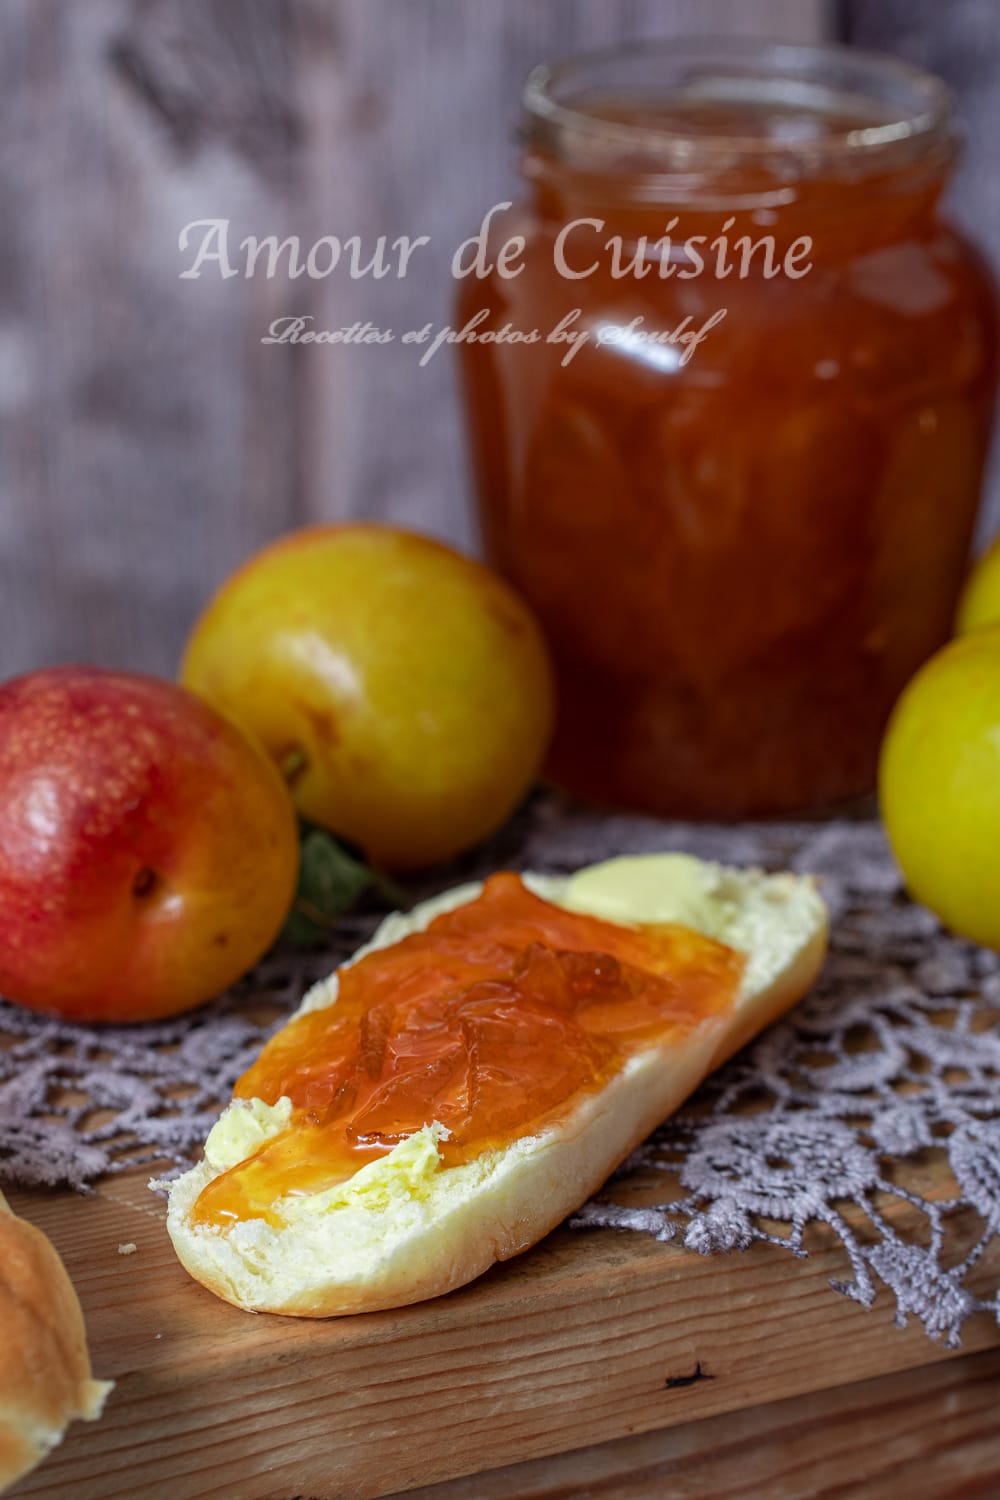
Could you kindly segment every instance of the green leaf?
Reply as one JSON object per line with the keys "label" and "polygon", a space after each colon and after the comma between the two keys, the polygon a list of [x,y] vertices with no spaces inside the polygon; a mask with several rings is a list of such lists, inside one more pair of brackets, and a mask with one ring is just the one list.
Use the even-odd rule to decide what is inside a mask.
{"label": "green leaf", "polygon": [[295,947],[310,947],[322,942],[336,924],[337,919],[352,908],[367,891],[374,890],[385,900],[395,905],[406,905],[405,894],[382,874],[369,867],[360,856],[352,852],[326,830],[304,825],[301,843],[299,880],[296,897],[281,934],[282,940]]}

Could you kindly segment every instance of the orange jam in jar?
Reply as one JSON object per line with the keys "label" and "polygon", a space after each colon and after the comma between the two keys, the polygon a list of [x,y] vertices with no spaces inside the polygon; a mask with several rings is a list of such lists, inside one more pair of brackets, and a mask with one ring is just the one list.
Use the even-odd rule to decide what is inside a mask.
{"label": "orange jam in jar", "polygon": [[459,1164],[555,1121],[579,1096],[598,1090],[638,1050],[724,1018],[734,1005],[744,958],[720,943],[678,925],[626,927],[563,909],[532,894],[514,874],[492,876],[477,899],[435,918],[428,927],[341,970],[336,1003],[299,1017],[274,1038],[236,1086],[236,1097],[292,1101],[290,1126],[204,1188],[195,1207],[194,1220],[223,1227],[251,1217],[281,1224],[278,1199],[333,1187],[423,1128],[438,1123],[448,1132],[438,1147],[445,1166]]}
{"label": "orange jam in jar", "polygon": [[[561,704],[550,774],[582,795],[669,815],[737,817],[827,807],[872,789],[879,741],[892,703],[913,671],[948,635],[973,529],[994,406],[998,346],[993,281],[976,252],[942,215],[938,203],[956,152],[948,93],[935,79],[896,61],[846,49],[672,42],[579,59],[532,75],[524,99],[526,205],[493,214],[482,269],[459,282],[458,328],[481,316],[459,347],[485,552],[538,611],[555,656]],[[505,329],[539,334],[517,342]]]}

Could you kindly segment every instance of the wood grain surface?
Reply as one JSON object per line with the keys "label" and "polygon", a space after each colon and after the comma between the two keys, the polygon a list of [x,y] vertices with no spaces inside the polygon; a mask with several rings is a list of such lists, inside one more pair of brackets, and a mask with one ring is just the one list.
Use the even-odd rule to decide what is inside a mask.
{"label": "wood grain surface", "polygon": [[643,1500],[902,1500],[993,1500],[1000,1491],[1000,1445],[996,1412],[1000,1401],[1000,1352],[993,1351],[774,1403],[487,1474],[409,1492],[410,1500]]}
{"label": "wood grain surface", "polygon": [[[55,1500],[223,1500],[365,1500],[659,1429],[683,1429],[668,1446],[645,1449],[647,1467],[673,1463],[685,1486],[675,1492],[708,1497],[727,1473],[715,1446],[723,1414],[752,1413],[732,1433],[759,1432],[759,1467],[781,1458],[787,1479],[796,1461],[784,1451],[793,1434],[803,1463],[834,1451],[830,1433],[807,1442],[809,1417],[778,1412],[762,1419],[762,1407],[957,1358],[914,1326],[894,1329],[887,1298],[869,1312],[831,1291],[827,1280],[845,1270],[837,1247],[817,1234],[805,1262],[763,1244],[742,1255],[706,1258],[633,1234],[556,1232],[533,1251],[446,1298],[397,1311],[321,1322],[249,1315],[231,1308],[188,1279],[174,1257],[162,1223],[162,1207],[136,1175],[106,1182],[89,1200],[63,1193],[17,1192],[11,1204],[52,1235],[77,1286],[88,1322],[95,1372],[119,1382],[100,1423],[75,1425],[63,1446],[10,1494]],[[954,1420],[946,1438],[933,1430],[924,1445],[943,1464],[951,1443],[972,1473],[983,1468],[983,1400],[958,1376],[925,1385],[925,1410],[939,1395]],[[892,1410],[902,1388],[885,1387],[886,1423],[897,1465],[920,1427]],[[996,1323],[982,1315],[966,1326],[963,1355],[999,1347]],[[481,1494],[587,1494],[571,1479],[546,1491],[543,1470],[531,1470],[536,1490],[482,1488]],[[600,1460],[612,1494],[676,1493],[625,1487],[617,1449]],[[841,1434],[850,1431],[867,1398],[833,1404]],[[984,1290],[1000,1277],[1000,1247],[994,1247],[977,1270]],[[836,1489],[770,1489],[762,1480],[756,1494],[834,1494]],[[479,1479],[451,1494],[479,1495]],[[708,1446],[699,1445],[696,1426],[707,1422]],[[135,1254],[119,1255],[121,1243],[135,1243]],[[868,1440],[877,1449],[875,1417]]]}
{"label": "wood grain surface", "polygon": [[[222,577],[267,538],[310,519],[365,515],[389,518],[468,542],[464,466],[448,353],[415,370],[412,349],[264,347],[258,341],[275,316],[301,312],[334,329],[362,317],[396,329],[449,319],[451,255],[489,206],[517,192],[513,131],[522,79],[540,59],[615,40],[681,32],[757,32],[802,39],[818,32],[823,0],[503,0],[125,0],[3,0],[0,20],[0,676],[58,660],[83,658],[171,673],[193,617]],[[323,281],[180,279],[179,230],[197,217],[229,218],[234,236],[429,234],[433,244],[403,281]]]}

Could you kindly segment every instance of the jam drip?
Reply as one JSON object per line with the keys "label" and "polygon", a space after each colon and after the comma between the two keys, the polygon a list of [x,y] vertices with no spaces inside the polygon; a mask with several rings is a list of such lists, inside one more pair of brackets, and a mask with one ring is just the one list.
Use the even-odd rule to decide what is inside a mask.
{"label": "jam drip", "polygon": [[557,1118],[576,1097],[599,1089],[634,1051],[724,1015],[733,1005],[742,969],[742,957],[717,942],[675,925],[624,927],[565,910],[532,895],[514,874],[492,876],[477,899],[434,919],[427,928],[340,971],[337,1004],[301,1016],[275,1037],[236,1086],[236,1096],[274,1103],[286,1095],[292,1102],[291,1126],[204,1189],[195,1207],[194,1220],[224,1226],[251,1216],[281,1224],[273,1204],[285,1194],[316,1192],[334,1185],[434,1121],[449,1131],[439,1148],[445,1165],[456,1165]]}

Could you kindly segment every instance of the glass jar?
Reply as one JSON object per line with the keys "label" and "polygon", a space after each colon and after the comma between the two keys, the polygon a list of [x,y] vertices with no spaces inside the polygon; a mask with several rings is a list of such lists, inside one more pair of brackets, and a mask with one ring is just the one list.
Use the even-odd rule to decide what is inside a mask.
{"label": "glass jar", "polygon": [[976,513],[996,394],[997,336],[994,284],[977,252],[940,214],[939,199],[957,151],[949,94],[937,80],[899,62],[847,48],[668,42],[595,55],[534,71],[524,92],[524,205],[492,214],[486,256],[459,285],[460,357],[485,552],[537,610],[554,652],[561,701],[550,774],[562,785],[587,797],[667,815],[737,817],[828,807],[872,789],[880,738],[892,703],[913,671],[948,636]]}

